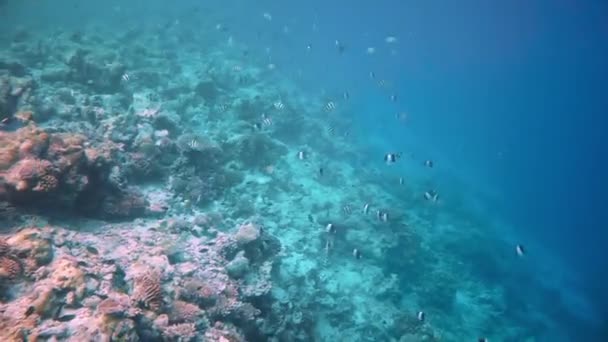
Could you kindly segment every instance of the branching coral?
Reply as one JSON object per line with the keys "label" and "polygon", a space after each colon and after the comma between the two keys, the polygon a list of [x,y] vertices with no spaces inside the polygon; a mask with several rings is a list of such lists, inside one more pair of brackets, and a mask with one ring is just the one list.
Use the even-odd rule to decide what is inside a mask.
{"label": "branching coral", "polygon": [[168,327],[163,328],[163,335],[170,341],[178,341],[185,342],[192,341],[196,336],[196,330],[197,332],[196,326],[192,323],[180,323],[182,324],[177,324],[166,326]]}
{"label": "branching coral", "polygon": [[177,300],[173,302],[169,316],[170,323],[196,323],[201,316],[202,316],[203,312],[198,306],[181,300]]}

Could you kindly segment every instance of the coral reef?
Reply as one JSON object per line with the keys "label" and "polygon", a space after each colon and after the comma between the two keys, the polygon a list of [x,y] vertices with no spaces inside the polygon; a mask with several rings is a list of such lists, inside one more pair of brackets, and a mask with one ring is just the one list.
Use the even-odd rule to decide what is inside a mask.
{"label": "coral reef", "polygon": [[[222,25],[205,29],[197,17],[197,33],[172,19],[164,26],[146,18],[142,24],[118,31],[54,29],[44,33],[16,28],[0,40],[0,229],[0,341],[459,341],[471,338],[471,327],[496,333],[496,340],[526,340],[548,321],[544,315],[512,314],[526,305],[508,299],[509,289],[486,275],[507,274],[513,270],[494,250],[507,250],[485,230],[486,222],[473,220],[459,208],[449,210],[422,200],[429,180],[399,186],[397,171],[384,171],[369,161],[373,149],[349,137],[357,106],[336,99],[331,90],[305,92],[293,79],[254,58],[243,58],[250,47],[237,43]],[[526,315],[537,328],[495,329],[518,325]],[[423,309],[429,319],[423,322],[416,316]],[[380,212],[391,213],[382,221]]]}

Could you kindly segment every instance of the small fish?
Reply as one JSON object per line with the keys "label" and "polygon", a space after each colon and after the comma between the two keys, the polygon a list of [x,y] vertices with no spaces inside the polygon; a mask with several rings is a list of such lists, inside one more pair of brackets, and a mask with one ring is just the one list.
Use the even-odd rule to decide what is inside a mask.
{"label": "small fish", "polygon": [[318,171],[320,176],[323,176],[324,174],[324,169],[323,167],[319,167],[319,170]]}
{"label": "small fish", "polygon": [[328,128],[328,132],[330,135],[334,133],[335,132],[335,128],[333,126],[329,126]]}
{"label": "small fish", "polygon": [[390,96],[390,100],[393,102],[396,102],[397,101],[397,97],[396,94],[391,94]]}
{"label": "small fish", "polygon": [[324,109],[326,112],[330,112],[336,109],[336,106],[334,102],[333,101],[329,101],[324,107]]}
{"label": "small fish", "polygon": [[425,313],[423,311],[419,311],[417,314],[417,318],[420,322],[424,322],[425,320]]}
{"label": "small fish", "polygon": [[400,112],[400,113],[395,114],[395,118],[399,121],[403,123],[405,123],[406,122],[408,118],[408,114],[404,112]]}
{"label": "small fish", "polygon": [[346,90],[343,94],[343,99],[345,100],[349,100],[350,96],[350,95]]}
{"label": "small fish", "polygon": [[276,69],[276,65],[272,63],[269,63],[267,66],[268,70],[272,70]]}
{"label": "small fish", "polygon": [[352,213],[352,209],[350,205],[344,205],[342,209],[344,214],[346,215],[350,215]]}
{"label": "small fish", "polygon": [[125,82],[129,81],[130,79],[130,77],[128,73],[124,73],[121,77],[121,79]]}
{"label": "small fish", "polygon": [[7,117],[3,119],[0,122],[0,127],[3,127],[9,125],[11,122],[11,118],[9,117]]}
{"label": "small fish", "polygon": [[281,100],[274,102],[273,105],[275,109],[280,110],[284,109],[284,105]]}
{"label": "small fish", "polygon": [[372,71],[370,71],[369,74],[370,79],[375,79],[376,77],[375,73]]}
{"label": "small fish", "polygon": [[378,85],[379,87],[383,87],[386,86],[386,80],[382,79],[378,81]]}
{"label": "small fish", "polygon": [[483,338],[478,338],[478,342],[488,342],[490,341],[486,338],[481,337]]}
{"label": "small fish", "polygon": [[360,250],[359,250],[356,248],[354,248],[352,253],[356,260],[361,259],[362,256]]}
{"label": "small fish", "polygon": [[345,47],[339,40],[335,40],[335,45],[337,50],[339,54],[342,54],[344,52],[345,48]]}
{"label": "small fish", "polygon": [[227,105],[223,104],[219,104],[217,107],[217,111],[221,113],[223,113],[227,111],[228,107]]}
{"label": "small fish", "polygon": [[366,53],[369,55],[371,55],[375,53],[376,51],[377,50],[373,47],[369,47],[366,49]]}
{"label": "small fish", "polygon": [[343,137],[346,138],[350,135],[350,131],[346,130],[345,132],[344,130]]}
{"label": "small fish", "polygon": [[192,139],[189,143],[188,145],[191,149],[195,149],[199,146],[199,142],[195,139]]}
{"label": "small fish", "polygon": [[308,214],[308,218],[309,222],[313,223],[314,221],[314,217],[310,214]]}
{"label": "small fish", "polygon": [[363,214],[367,215],[369,213],[370,205],[369,203],[366,203],[363,208]]}
{"label": "small fish", "polygon": [[397,160],[401,155],[398,153],[386,153],[384,157],[384,161],[389,165],[395,163]]}
{"label": "small fish", "polygon": [[239,65],[234,65],[232,69],[234,71],[232,72],[237,72],[237,73],[242,71],[242,67]]}
{"label": "small fish", "polygon": [[404,183],[404,178],[403,177],[399,177],[399,185],[403,185]]}
{"label": "small fish", "polygon": [[525,256],[526,252],[523,246],[524,245],[518,244],[516,246],[516,251],[517,255],[521,257]]}
{"label": "small fish", "polygon": [[310,44],[309,44],[306,46],[306,50],[309,51],[313,50],[312,49],[312,45]]}
{"label": "small fish", "polygon": [[262,126],[265,127],[271,126],[273,123],[272,118],[266,115],[267,114],[262,114]]}
{"label": "small fish", "polygon": [[424,166],[431,168],[435,167],[434,166],[434,162],[431,160],[425,160],[424,162]]}
{"label": "small fish", "polygon": [[256,130],[261,130],[263,128],[261,123],[257,123],[257,122],[253,124],[253,128]]}
{"label": "small fish", "polygon": [[326,232],[329,233],[333,234],[336,233],[336,228],[332,223],[328,223],[330,224],[327,224],[326,228]]}
{"label": "small fish", "polygon": [[389,216],[388,212],[380,210],[377,210],[377,216],[376,214],[378,220],[382,222],[388,222],[389,218]]}
{"label": "small fish", "polygon": [[303,160],[307,159],[307,153],[304,151],[299,151],[297,155],[297,156],[299,160]]}
{"label": "small fish", "polygon": [[428,201],[437,202],[438,200],[438,193],[434,190],[429,190],[424,193],[424,198]]}
{"label": "small fish", "polygon": [[272,21],[272,15],[270,13],[266,12],[264,13],[263,14],[263,18],[268,21]]}
{"label": "small fish", "polygon": [[389,44],[392,44],[397,42],[397,38],[393,36],[388,36],[385,38],[385,42]]}

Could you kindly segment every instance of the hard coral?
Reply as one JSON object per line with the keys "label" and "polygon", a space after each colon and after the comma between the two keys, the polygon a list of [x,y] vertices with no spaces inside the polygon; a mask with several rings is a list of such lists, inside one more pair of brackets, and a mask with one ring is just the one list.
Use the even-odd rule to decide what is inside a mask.
{"label": "hard coral", "polygon": [[6,256],[2,256],[0,259],[0,281],[5,280],[14,280],[18,278],[22,273],[22,268],[19,262],[14,258]]}
{"label": "hard coral", "polygon": [[28,273],[33,271],[39,267],[46,264],[51,261],[53,256],[52,247],[48,239],[36,228],[26,228],[13,235],[7,239],[7,243],[11,246],[11,249],[15,255],[19,255],[25,266],[25,271]]}
{"label": "hard coral", "polygon": [[203,312],[198,306],[181,300],[177,300],[173,302],[169,316],[170,323],[196,323],[201,316],[202,316]]}
{"label": "hard coral", "polygon": [[184,341],[182,342],[192,341],[197,335],[197,331],[196,326],[192,323],[180,323],[182,324],[177,324],[166,326],[168,327],[163,328],[163,334],[167,339],[169,341]]}
{"label": "hard coral", "polygon": [[33,125],[29,125],[12,132],[8,132],[0,131],[0,171],[8,169],[13,164],[21,158],[38,158],[45,152],[48,147],[49,141],[49,135],[42,130]]}
{"label": "hard coral", "polygon": [[133,299],[139,304],[143,304],[145,307],[155,311],[159,310],[163,302],[163,298],[160,275],[154,271],[150,271],[137,277],[134,282]]}
{"label": "hard coral", "polygon": [[1,238],[0,239],[0,256],[3,256],[9,253],[10,251],[10,246],[6,241],[5,239]]}
{"label": "hard coral", "polygon": [[260,228],[252,223],[248,223],[240,226],[235,236],[236,241],[239,246],[246,245],[260,238],[261,232]]}

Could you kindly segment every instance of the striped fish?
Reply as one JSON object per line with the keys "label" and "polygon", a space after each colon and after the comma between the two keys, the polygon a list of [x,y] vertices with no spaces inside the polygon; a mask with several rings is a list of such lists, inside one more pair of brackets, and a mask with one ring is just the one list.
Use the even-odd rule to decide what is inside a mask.
{"label": "striped fish", "polygon": [[227,111],[228,107],[227,105],[223,104],[219,104],[217,107],[217,111],[221,113],[223,113]]}
{"label": "striped fish", "polygon": [[280,110],[284,109],[284,105],[281,100],[274,102],[273,106],[274,106],[275,109]]}
{"label": "striped fish", "polygon": [[344,205],[342,209],[344,214],[347,215],[353,214],[352,213],[352,209],[350,205]]}
{"label": "striped fish", "polygon": [[369,213],[370,205],[369,203],[366,203],[363,208],[363,214],[367,215]]}
{"label": "striped fish", "polygon": [[329,101],[324,107],[324,109],[326,112],[330,112],[335,110],[336,108],[336,106],[334,102],[333,101]]}
{"label": "striped fish", "polygon": [[196,139],[192,139],[188,144],[188,146],[192,149],[197,149],[199,145],[199,143]]}

